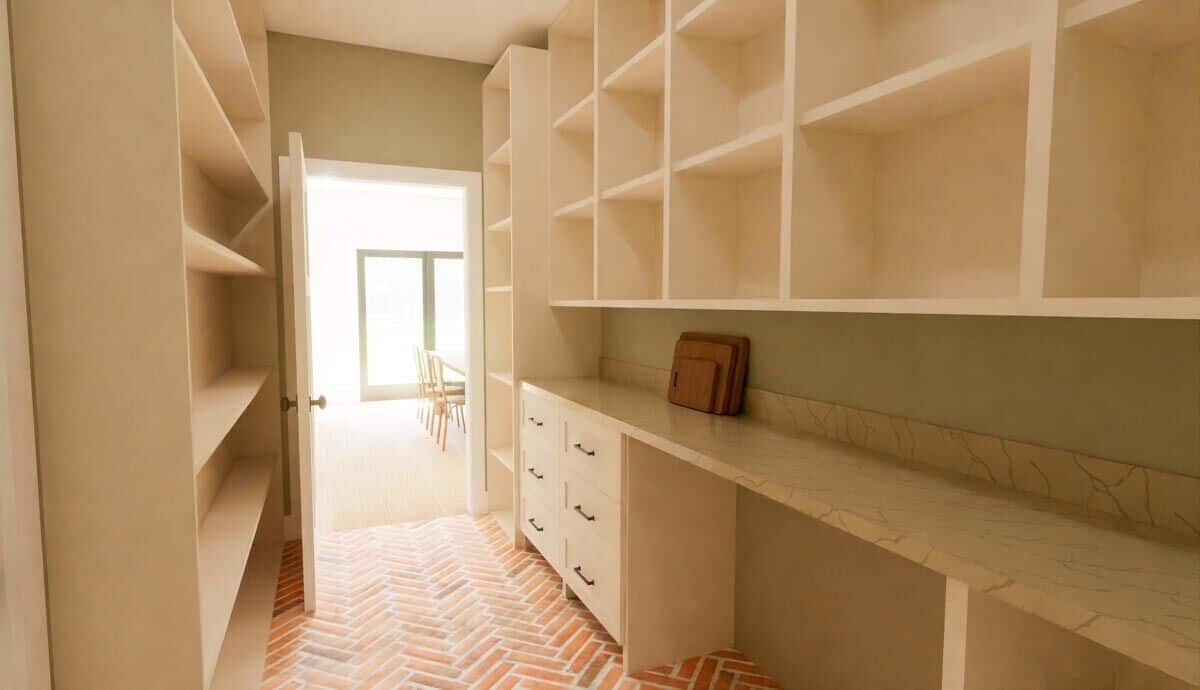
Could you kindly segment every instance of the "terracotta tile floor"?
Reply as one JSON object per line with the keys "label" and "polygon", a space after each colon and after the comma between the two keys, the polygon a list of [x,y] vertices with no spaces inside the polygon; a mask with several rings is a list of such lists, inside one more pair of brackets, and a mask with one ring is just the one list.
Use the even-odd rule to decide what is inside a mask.
{"label": "terracotta tile floor", "polygon": [[580,603],[563,598],[560,578],[537,553],[512,550],[493,518],[473,518],[463,515],[413,523],[332,533],[322,538],[318,571],[321,587],[317,613],[306,617],[303,608],[299,542],[291,542],[285,547],[262,687],[266,690],[313,688],[534,688],[678,688],[779,688],[739,652],[728,650],[625,678],[620,671],[621,650]]}

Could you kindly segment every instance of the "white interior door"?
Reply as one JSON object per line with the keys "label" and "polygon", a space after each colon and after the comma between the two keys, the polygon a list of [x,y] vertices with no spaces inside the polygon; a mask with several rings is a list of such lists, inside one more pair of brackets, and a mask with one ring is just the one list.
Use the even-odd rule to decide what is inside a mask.
{"label": "white interior door", "polygon": [[291,248],[292,322],[291,346],[294,362],[292,373],[297,428],[302,549],[305,611],[314,611],[316,606],[316,585],[315,568],[317,548],[315,510],[314,434],[312,406],[324,406],[324,399],[314,400],[312,384],[309,275],[307,243],[307,172],[301,135],[292,131],[289,135],[288,174]]}

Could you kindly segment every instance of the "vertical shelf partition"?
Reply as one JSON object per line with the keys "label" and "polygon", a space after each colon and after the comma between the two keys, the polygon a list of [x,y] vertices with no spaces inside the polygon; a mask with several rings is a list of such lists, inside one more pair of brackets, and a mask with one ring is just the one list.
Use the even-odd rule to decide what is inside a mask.
{"label": "vertical shelf partition", "polygon": [[862,0],[574,0],[550,30],[551,96],[552,300],[557,307],[684,308],[1200,319],[1200,208],[1194,190],[1200,184],[1200,6],[1181,0],[1011,0],[983,4],[946,0],[905,3]]}

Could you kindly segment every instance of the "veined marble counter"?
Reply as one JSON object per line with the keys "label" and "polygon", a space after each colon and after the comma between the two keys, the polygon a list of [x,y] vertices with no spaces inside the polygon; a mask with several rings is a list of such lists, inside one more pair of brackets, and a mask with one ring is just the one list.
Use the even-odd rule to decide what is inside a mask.
{"label": "veined marble counter", "polygon": [[607,417],[623,433],[864,540],[991,595],[1189,683],[1200,684],[1200,545],[1168,534],[1130,528],[1085,514],[1070,505],[1034,498],[952,475],[909,468],[882,454],[813,435],[789,435],[746,418],[713,416],[682,408],[637,388],[591,378],[530,380],[522,387],[556,397],[569,405]]}

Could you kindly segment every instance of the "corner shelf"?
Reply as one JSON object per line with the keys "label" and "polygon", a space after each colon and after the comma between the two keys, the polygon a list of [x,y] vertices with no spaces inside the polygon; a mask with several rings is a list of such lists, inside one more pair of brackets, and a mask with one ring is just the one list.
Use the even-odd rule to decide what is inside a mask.
{"label": "corner shelf", "polygon": [[211,678],[215,669],[267,497],[276,458],[267,457],[239,458],[223,482],[198,532],[198,551],[202,645],[206,681]]}
{"label": "corner shelf", "polygon": [[772,25],[782,23],[785,13],[785,3],[781,0],[702,0],[696,7],[676,23],[676,31],[681,34],[708,39],[728,41],[738,41],[747,39],[769,29]]}
{"label": "corner shelf", "polygon": [[192,406],[193,466],[196,473],[200,471],[260,391],[270,372],[267,368],[235,369],[222,376],[214,382],[193,393]]}
{"label": "corner shelf", "polygon": [[662,93],[665,88],[666,62],[666,36],[662,33],[604,80],[602,87],[607,90],[640,93]]}
{"label": "corner shelf", "polygon": [[590,219],[594,218],[595,212],[595,198],[590,196],[562,207],[556,210],[553,214],[555,218]]}
{"label": "corner shelf", "polygon": [[594,119],[596,95],[594,91],[585,96],[582,100],[562,114],[553,124],[553,129],[582,133],[589,133],[594,132]]}
{"label": "corner shelf", "polygon": [[217,99],[231,118],[258,121],[265,119],[266,111],[231,3],[226,0],[178,0],[175,4],[175,20],[193,48],[196,59],[213,87]]}
{"label": "corner shelf", "polygon": [[803,113],[798,119],[801,126],[875,135],[885,135],[905,130],[988,102],[1005,93],[1024,93],[1028,91],[1031,49],[1031,31],[1026,30],[928,63]]}
{"label": "corner shelf", "polygon": [[503,448],[492,448],[487,451],[494,459],[511,472],[514,471],[514,457],[513,448],[509,447]]}
{"label": "corner shelf", "polygon": [[665,169],[661,168],[604,191],[601,196],[604,201],[663,201],[666,175]]}
{"label": "corner shelf", "polygon": [[262,202],[270,197],[257,175],[244,148],[181,31],[176,27],[175,35],[180,141],[183,154],[192,160],[217,187],[232,197]]}
{"label": "corner shelf", "polygon": [[186,264],[189,269],[215,274],[231,276],[270,277],[270,273],[266,269],[221,243],[189,227],[183,229]]}
{"label": "corner shelf", "polygon": [[675,172],[688,172],[721,175],[739,175],[778,167],[782,163],[784,126],[781,122],[761,128],[684,160],[676,165]]}

